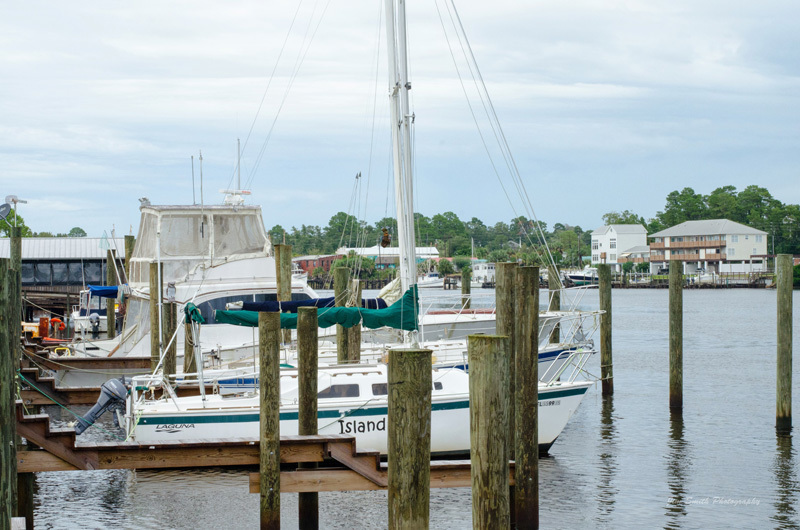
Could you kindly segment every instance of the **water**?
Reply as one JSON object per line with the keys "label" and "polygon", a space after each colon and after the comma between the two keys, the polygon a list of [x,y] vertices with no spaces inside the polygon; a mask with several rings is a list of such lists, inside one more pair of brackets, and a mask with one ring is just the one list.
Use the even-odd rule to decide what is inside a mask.
{"label": "water", "polygon": [[[776,361],[775,292],[764,290],[733,289],[684,291],[684,418],[670,417],[668,406],[668,290],[613,290],[614,398],[602,399],[598,384],[590,393],[540,466],[542,528],[800,528],[800,458],[796,441],[775,436],[775,369]],[[248,492],[248,470],[209,469],[153,472],[110,471],[38,473],[35,499],[37,528],[173,528],[177,529],[258,528],[259,496]],[[386,492],[320,493],[321,528],[385,528],[387,524]],[[470,489],[431,491],[431,528],[471,528]],[[297,494],[283,494],[281,518],[285,528],[297,528]],[[800,344],[800,293],[794,292],[794,344]],[[793,393],[796,425],[800,406],[800,375],[795,367]],[[589,291],[580,304],[585,309],[598,308],[597,291]],[[599,357],[591,361],[590,370],[599,374]],[[61,409],[50,410],[55,419],[67,417]]]}

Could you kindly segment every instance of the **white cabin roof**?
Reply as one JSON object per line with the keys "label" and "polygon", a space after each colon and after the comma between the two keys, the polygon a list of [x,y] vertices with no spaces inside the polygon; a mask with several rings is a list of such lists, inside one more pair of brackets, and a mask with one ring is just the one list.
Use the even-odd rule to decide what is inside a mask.
{"label": "white cabin roof", "polygon": [[766,235],[766,232],[750,227],[746,225],[725,219],[714,219],[712,220],[707,220],[687,221],[672,227],[650,235],[647,237],[664,237],[687,236],[710,235],[724,235],[728,234],[745,235]]}

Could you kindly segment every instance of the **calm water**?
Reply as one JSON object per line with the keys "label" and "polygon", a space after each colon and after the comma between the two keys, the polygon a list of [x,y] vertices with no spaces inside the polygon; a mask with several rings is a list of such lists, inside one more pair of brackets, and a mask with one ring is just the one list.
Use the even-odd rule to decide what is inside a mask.
{"label": "calm water", "polygon": [[[604,401],[597,385],[588,395],[547,458],[541,461],[541,521],[543,528],[800,528],[800,458],[797,439],[776,437],[774,430],[775,400],[775,293],[759,289],[684,291],[684,418],[670,418],[668,406],[667,290],[614,290],[613,317],[615,396]],[[37,528],[172,528],[181,529],[258,528],[258,495],[248,494],[247,470],[140,472],[116,471],[44,473],[37,474],[36,514]],[[382,492],[320,493],[321,527],[326,528],[384,528],[386,524],[386,494]],[[470,489],[432,490],[431,495],[431,526],[435,528],[471,528]],[[296,527],[297,495],[282,495],[282,520],[285,528]],[[795,362],[793,397],[796,424],[800,424],[800,375]],[[800,293],[794,292],[794,345],[800,344]],[[582,308],[598,308],[596,290],[583,298]],[[591,369],[599,374],[599,358],[594,358]],[[50,412],[56,420],[64,414],[58,408]]]}

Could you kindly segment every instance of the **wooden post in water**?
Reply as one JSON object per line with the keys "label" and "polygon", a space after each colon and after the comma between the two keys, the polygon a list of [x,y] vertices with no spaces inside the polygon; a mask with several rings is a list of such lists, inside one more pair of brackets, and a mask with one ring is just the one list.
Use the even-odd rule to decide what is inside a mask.
{"label": "wooden post in water", "polygon": [[21,226],[11,227],[10,250],[10,258],[8,279],[9,295],[9,304],[8,308],[12,324],[10,328],[10,336],[9,338],[11,346],[10,354],[13,358],[15,373],[20,367],[21,328],[22,316],[21,271],[21,248],[22,244],[21,231]]}
{"label": "wooden post in water", "polygon": [[[558,270],[553,264],[548,267],[548,282],[549,298],[548,311],[560,311],[561,307],[560,291],[561,287],[561,283]],[[553,328],[550,337],[550,343],[560,343],[560,325],[556,324]]]}
{"label": "wooden post in water", "polygon": [[149,271],[149,291],[150,297],[149,301],[150,321],[150,341],[151,363],[151,371],[154,371],[158,365],[160,359],[161,339],[159,323],[159,302],[162,296],[162,290],[159,282],[158,263],[151,261]]}
{"label": "wooden post in water", "polygon": [[516,345],[514,374],[515,380],[515,464],[515,513],[517,528],[535,529],[539,527],[538,415],[538,360],[539,322],[539,267],[519,267],[517,271],[516,292]]}
{"label": "wooden post in water", "polygon": [[775,259],[777,302],[777,365],[776,408],[776,431],[780,434],[790,434],[792,426],[792,347],[792,296],[793,276],[792,255],[782,254]]}
{"label": "wooden post in water", "polygon": [[[116,298],[106,298],[107,335],[110,340],[116,336],[116,319],[115,312]],[[106,286],[116,286],[118,282],[117,281],[115,262],[115,252],[110,249],[107,252],[107,267]]]}
{"label": "wooden post in water", "polygon": [[680,262],[673,262],[670,267],[669,276],[669,370],[670,374],[669,381],[669,403],[671,412],[682,413],[682,370],[683,336],[683,305],[682,301],[683,289],[683,277]]}
{"label": "wooden post in water", "polygon": [[612,291],[611,287],[612,283],[610,265],[606,264],[599,264],[597,267],[599,283],[599,309],[605,312],[601,315],[600,328],[601,364],[602,396],[613,395],[613,373],[612,350],[612,303],[611,301]]}
{"label": "wooden post in water", "polygon": [[[334,287],[335,305],[338,307],[346,306],[350,274],[350,269],[347,267],[336,267],[334,270]],[[341,364],[347,362],[348,358],[349,348],[348,340],[349,336],[346,329],[339,324],[336,324],[337,336],[337,362]]]}
{"label": "wooden post in water", "polygon": [[259,349],[260,433],[260,528],[278,530],[280,526],[280,445],[279,404],[280,398],[280,361],[279,357],[280,341],[280,312],[258,312]]}
{"label": "wooden post in water", "polygon": [[125,264],[125,269],[126,277],[129,283],[131,281],[132,263],[132,257],[135,246],[135,236],[131,235],[125,235],[124,238]]}
{"label": "wooden post in water", "polygon": [[163,331],[162,342],[166,349],[163,367],[163,372],[165,376],[177,374],[177,336],[173,341],[173,336],[177,329],[177,303],[173,302],[163,304]]}
{"label": "wooden post in water", "polygon": [[[361,344],[361,325],[359,324],[345,330],[348,336],[347,343],[348,349],[347,358],[348,362],[355,363],[360,362]],[[356,279],[351,279],[351,292],[355,307],[361,307],[362,299],[362,286],[360,280]]]}
{"label": "wooden post in water", "polygon": [[395,349],[389,354],[388,373],[388,483],[389,529],[408,529],[429,528],[430,491],[431,413],[432,362],[431,350],[409,349]]}
{"label": "wooden post in water", "polygon": [[510,523],[509,482],[509,463],[508,448],[510,396],[508,389],[510,382],[510,369],[509,338],[504,336],[480,335],[469,335],[468,342],[470,413],[471,479],[472,489],[472,517],[474,529],[509,528]]}
{"label": "wooden post in water", "polygon": [[471,309],[471,275],[472,271],[470,267],[465,267],[461,272],[461,281],[462,303],[462,309]]}
{"label": "wooden post in water", "polygon": [[17,453],[16,418],[15,404],[16,398],[16,381],[15,364],[10,348],[10,327],[14,325],[19,326],[17,320],[10,312],[11,301],[9,297],[9,277],[12,273],[10,259],[0,259],[0,528],[10,528],[11,518],[16,511],[17,495]]}
{"label": "wooden post in water", "polygon": [[[298,396],[298,435],[318,435],[318,316],[316,307],[299,307],[297,314]],[[299,493],[299,530],[315,530],[319,527],[318,504],[318,492]],[[297,466],[302,469],[312,469],[317,467],[317,463],[301,463]]]}
{"label": "wooden post in water", "polygon": [[[515,288],[517,264],[510,262],[496,264],[496,334],[508,337],[508,344],[509,366],[512,371],[515,364]],[[509,421],[508,450],[510,459],[514,459],[514,429],[513,422]],[[507,388],[509,396],[513,396],[515,392],[515,384],[514,377],[511,377]],[[509,419],[514,417],[514,403],[509,400]]]}
{"label": "wooden post in water", "polygon": [[[285,244],[276,244],[275,249],[276,277],[278,290],[277,297],[277,301],[292,301],[292,289],[291,285],[292,275],[291,268],[292,246]],[[291,343],[291,329],[286,329],[281,331],[281,342],[286,343]]]}

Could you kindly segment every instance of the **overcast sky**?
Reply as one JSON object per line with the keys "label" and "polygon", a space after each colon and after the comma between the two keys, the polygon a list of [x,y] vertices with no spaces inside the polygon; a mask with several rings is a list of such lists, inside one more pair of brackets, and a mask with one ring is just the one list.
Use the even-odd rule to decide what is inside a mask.
{"label": "overcast sky", "polygon": [[[333,214],[345,210],[371,222],[394,214],[393,199],[386,200],[390,173],[385,39],[380,1],[197,1],[7,2],[0,13],[0,197],[13,194],[29,201],[19,209],[33,231],[65,232],[77,225],[96,237],[116,226],[117,236],[138,230],[140,196],[158,205],[193,202],[191,155],[195,155],[195,197],[200,202],[200,150],[203,154],[203,198],[205,203],[220,203],[220,189],[235,185],[236,139],[242,141],[242,184],[253,191],[249,202],[262,205],[266,226],[326,225]],[[688,186],[705,195],[722,185],[762,185],[785,204],[800,202],[800,1],[572,1],[468,0],[455,3],[528,194],[539,219],[595,229],[606,212],[629,209],[647,218],[654,216],[670,191]],[[488,224],[522,215],[517,190],[507,184],[503,192],[493,169],[502,158],[489,158],[470,111],[482,108],[477,98],[466,99],[442,26],[452,28],[444,0],[408,3],[408,20],[413,110],[415,114],[416,210],[428,216],[452,210],[464,221],[476,216]],[[462,59],[458,64],[466,87],[473,86]],[[364,175],[356,192],[354,176]],[[450,28],[450,45],[459,47]],[[482,128],[484,140],[494,133]]]}

